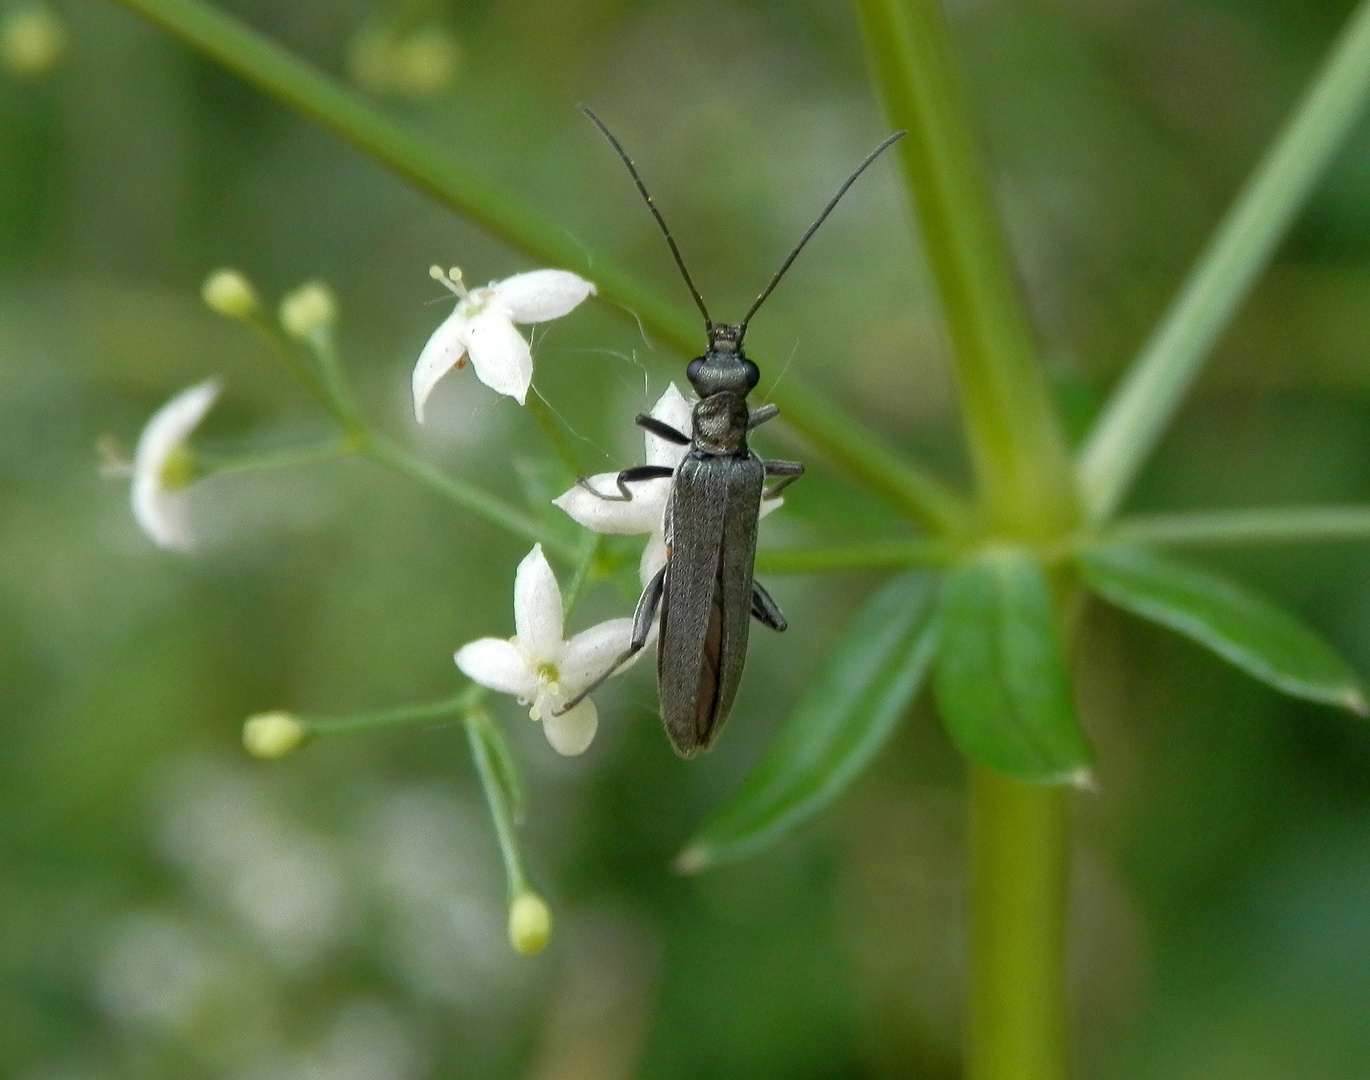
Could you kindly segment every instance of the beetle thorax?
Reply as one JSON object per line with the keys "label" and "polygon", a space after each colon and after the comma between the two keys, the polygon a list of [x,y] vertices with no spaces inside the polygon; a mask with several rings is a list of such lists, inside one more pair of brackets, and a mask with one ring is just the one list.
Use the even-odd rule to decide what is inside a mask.
{"label": "beetle thorax", "polygon": [[695,405],[693,411],[693,440],[695,449],[711,455],[734,455],[745,450],[749,415],[745,397],[730,391],[721,391],[700,399]]}

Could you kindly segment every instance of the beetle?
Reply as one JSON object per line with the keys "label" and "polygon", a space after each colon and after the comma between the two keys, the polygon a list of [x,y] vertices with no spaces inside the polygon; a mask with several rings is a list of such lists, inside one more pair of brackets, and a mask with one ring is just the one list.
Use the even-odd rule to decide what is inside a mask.
{"label": "beetle", "polygon": [[665,512],[666,563],[645,586],[635,610],[629,647],[604,674],[558,712],[569,710],[645,647],[659,612],[658,675],[661,717],[674,750],[686,759],[711,746],[728,716],[743,673],[751,617],[778,632],[788,627],[780,608],[753,574],[760,503],[799,478],[805,469],[800,462],[762,459],[748,447],[748,433],[779,414],[774,403],[751,409],[746,400],[761,378],[758,366],[746,357],[743,345],[748,324],[824,220],[867,167],[905,132],[891,134],[853,171],[798,242],[739,323],[714,324],[671,233],[632,162],[614,135],[588,107],[580,107],[621,158],[666,240],[676,264],[705,323],[707,350],[688,364],[686,374],[699,399],[694,406],[690,435],[650,415],[639,414],[634,422],[658,437],[688,449],[678,467],[643,465],[622,470],[616,477],[617,494],[598,493],[583,476],[577,483],[601,498],[626,501],[632,498],[630,483],[670,477],[672,481]]}

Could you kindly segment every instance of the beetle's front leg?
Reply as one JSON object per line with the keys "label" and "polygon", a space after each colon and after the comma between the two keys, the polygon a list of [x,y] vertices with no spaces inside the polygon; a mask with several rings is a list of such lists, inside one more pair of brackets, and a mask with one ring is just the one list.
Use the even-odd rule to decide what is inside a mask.
{"label": "beetle's front leg", "polygon": [[655,479],[667,478],[673,475],[673,469],[665,466],[641,465],[622,470],[616,476],[615,481],[619,495],[605,494],[595,489],[586,477],[577,477],[577,485],[599,498],[608,501],[632,501],[633,495],[626,485],[629,483]]}
{"label": "beetle's front leg", "polygon": [[767,477],[775,477],[779,478],[777,483],[763,491],[763,498],[772,498],[804,474],[804,467],[802,463],[792,461],[776,460],[764,460],[762,463]]}

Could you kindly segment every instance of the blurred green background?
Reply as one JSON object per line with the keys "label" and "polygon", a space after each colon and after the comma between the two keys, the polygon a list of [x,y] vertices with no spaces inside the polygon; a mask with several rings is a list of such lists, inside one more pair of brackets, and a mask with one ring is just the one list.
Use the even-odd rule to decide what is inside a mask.
{"label": "blurred green background", "polygon": [[[421,431],[410,418],[408,375],[424,339],[451,308],[426,267],[459,263],[475,283],[529,267],[507,249],[122,10],[98,0],[53,0],[64,46],[51,64],[16,50],[11,31],[36,8],[0,0],[0,443],[0,1073],[28,1080],[185,1077],[242,1080],[419,1080],[423,1078],[955,1078],[964,977],[962,768],[924,706],[838,808],[761,859],[687,880],[668,871],[680,844],[749,767],[874,577],[771,580],[792,630],[755,636],[739,706],[717,751],[692,764],[674,758],[655,720],[650,664],[600,696],[601,735],[584,758],[562,760],[507,698],[496,708],[533,789],[525,839],[534,877],[557,913],[552,947],[532,961],[507,948],[502,870],[460,728],[440,726],[318,743],[277,764],[247,760],[237,739],[245,715],[271,707],[343,713],[441,697],[461,685],[450,654],[467,639],[511,633],[511,576],[526,547],[360,461],[209,482],[195,494],[196,558],[159,553],[131,522],[125,485],[98,476],[95,440],[110,433],[130,447],[146,417],[177,389],[218,373],[228,391],[202,432],[211,449],[305,442],[328,427],[247,331],[204,310],[197,286],[214,266],[238,265],[272,296],[318,275],[338,290],[344,354],[372,418],[434,461],[516,498],[547,454],[529,417],[463,372],[443,382]],[[1080,795],[1073,971],[1080,1077],[1191,1080],[1370,1078],[1370,731],[1337,713],[1275,697],[1181,640],[1093,608],[1078,665],[1084,720],[1099,749],[1100,795]],[[223,6],[390,107],[583,240],[685,301],[660,240],[613,156],[571,105],[590,102],[634,153],[716,314],[737,316],[844,173],[883,133],[852,11],[836,0],[479,0],[232,2]],[[958,0],[951,4],[1009,228],[1064,410],[1078,431],[1142,338],[1350,8],[1316,0]],[[1132,503],[1149,509],[1370,499],[1370,123],[1362,125],[1249,303]],[[900,444],[964,475],[941,336],[893,171],[881,167],[857,187],[756,322],[748,343],[769,385],[792,365]],[[539,333],[537,385],[574,430],[587,472],[630,465],[642,448],[628,421],[684,370],[612,311],[590,304]],[[1301,611],[1370,675],[1370,554],[1362,546],[1251,552],[1220,561]],[[899,526],[809,455],[810,474],[763,529],[762,544],[862,536]],[[629,610],[632,577],[589,594],[572,628]],[[764,445],[805,455],[779,430]]]}

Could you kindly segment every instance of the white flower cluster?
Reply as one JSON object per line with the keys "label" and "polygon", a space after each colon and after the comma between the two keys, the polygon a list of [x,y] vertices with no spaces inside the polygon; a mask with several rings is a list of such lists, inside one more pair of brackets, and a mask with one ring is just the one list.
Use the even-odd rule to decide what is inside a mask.
{"label": "white flower cluster", "polygon": [[[516,697],[543,726],[551,746],[563,755],[579,755],[590,745],[597,727],[597,709],[587,697],[568,710],[564,706],[606,675],[629,648],[632,618],[611,619],[565,639],[563,601],[556,579],[539,545],[519,564],[514,584],[514,638],[483,638],[465,645],[454,655],[458,668],[476,683]],[[523,405],[532,380],[532,350],[515,325],[543,322],[568,313],[596,291],[594,284],[564,270],[536,270],[467,290],[460,271],[432,268],[431,275],[459,297],[456,309],[429,338],[412,373],[412,393],[416,419],[423,422],[426,402],[439,380],[470,362],[478,379]],[[184,493],[197,474],[186,442],[219,395],[219,383],[212,379],[181,392],[155,413],[143,430],[131,469],[133,513],[143,530],[162,548],[189,552],[193,542],[185,517]],[[616,472],[595,475],[553,501],[585,529],[604,534],[639,534],[649,536],[638,570],[644,586],[666,562],[665,515],[672,479],[667,477],[630,482],[631,499],[620,497]],[[205,285],[206,302],[215,310],[239,319],[255,316],[259,305],[249,283],[234,271],[219,271]],[[693,406],[672,383],[653,407],[650,415],[686,435],[692,434]],[[647,432],[645,463],[676,469],[689,449]],[[306,308],[299,291],[281,308],[285,326],[296,337],[306,336],[296,325],[319,304]],[[782,499],[763,499],[762,515],[780,506]],[[325,322],[332,324],[333,310],[329,293]]]}

